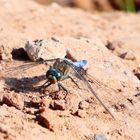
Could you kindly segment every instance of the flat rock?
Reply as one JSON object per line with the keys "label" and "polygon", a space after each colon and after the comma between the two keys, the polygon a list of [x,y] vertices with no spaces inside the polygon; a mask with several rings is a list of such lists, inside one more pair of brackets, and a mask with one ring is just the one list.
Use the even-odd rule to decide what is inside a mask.
{"label": "flat rock", "polygon": [[59,39],[52,37],[53,38],[49,38],[45,40],[41,40],[27,41],[27,43],[25,45],[25,50],[27,53],[29,57],[32,61],[36,61],[40,59],[46,60],[49,59],[60,58],[64,58],[66,55],[66,49],[64,45],[60,40],[59,42]]}

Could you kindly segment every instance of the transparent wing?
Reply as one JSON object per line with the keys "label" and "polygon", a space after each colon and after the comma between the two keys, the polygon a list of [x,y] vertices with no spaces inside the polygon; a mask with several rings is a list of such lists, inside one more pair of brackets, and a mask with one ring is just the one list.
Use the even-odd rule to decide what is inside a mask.
{"label": "transparent wing", "polygon": [[71,63],[76,67],[78,68],[82,68],[87,64],[87,60],[83,60],[75,62]]}
{"label": "transparent wing", "polygon": [[83,83],[87,86],[89,90],[99,102],[104,108],[112,117],[112,118],[116,119],[115,118],[108,108],[106,106],[100,99],[97,94],[93,89],[89,83],[89,82],[86,78],[82,73],[83,73],[83,70],[78,68],[76,69],[77,68],[73,65],[74,64],[69,61],[65,60],[64,60],[66,64],[70,66],[75,73],[78,78],[79,76],[79,79],[83,81]]}
{"label": "transparent wing", "polygon": [[[88,71],[83,68],[87,63],[87,60],[81,60],[76,62],[72,62],[72,61],[68,59],[64,59],[64,60],[69,62],[74,67],[79,74],[83,76],[83,74],[86,78],[88,82],[93,83],[96,88],[101,88],[102,87],[109,92],[109,91],[112,92],[118,92],[118,91],[110,87],[102,82],[98,80],[94,77],[86,72]],[[78,78],[80,78],[79,75]]]}
{"label": "transparent wing", "polygon": [[118,91],[110,87],[102,82],[98,80],[94,77],[86,72],[88,71],[86,70],[82,67],[81,68],[75,67],[74,67],[78,72],[79,73],[81,74],[79,75],[84,75],[86,78],[88,82],[93,83],[96,88],[102,88],[103,86],[104,90],[106,90],[112,92],[113,91],[114,92],[118,92]]}
{"label": "transparent wing", "polygon": [[47,64],[47,60],[46,62],[38,61],[40,62],[34,62],[20,61],[16,61],[6,62],[2,61],[1,64],[0,74],[0,78],[1,82],[4,82],[4,89],[9,90],[19,91],[24,92],[32,92],[34,91],[34,87],[36,87],[44,82],[45,79],[46,81],[46,71],[48,70],[48,66],[47,66],[43,64]]}
{"label": "transparent wing", "polygon": [[25,71],[32,68],[37,66],[41,64],[50,65],[55,61],[57,60],[55,59],[50,59],[46,60],[45,61],[43,60],[38,60],[37,62],[27,61],[17,61],[3,62],[2,66],[2,70],[1,68],[0,72],[4,72],[6,75],[6,73],[9,74],[13,73],[13,74],[18,72],[18,70],[23,71]]}
{"label": "transparent wing", "polygon": [[33,62],[29,62],[27,63],[26,61],[26,63],[19,65],[21,64],[14,64],[16,63],[8,65],[5,70],[5,72],[9,73],[17,70],[21,70],[25,71],[26,70],[34,67],[40,64]]}

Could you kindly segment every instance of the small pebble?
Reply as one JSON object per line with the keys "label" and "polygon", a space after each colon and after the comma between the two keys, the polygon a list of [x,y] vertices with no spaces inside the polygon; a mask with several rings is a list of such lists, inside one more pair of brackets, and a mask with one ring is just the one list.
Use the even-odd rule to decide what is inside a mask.
{"label": "small pebble", "polygon": [[95,140],[107,140],[105,136],[100,134],[96,134],[95,136]]}
{"label": "small pebble", "polygon": [[112,51],[116,50],[115,49],[115,45],[111,42],[108,41],[106,45],[105,44],[106,48],[107,48]]}
{"label": "small pebble", "polygon": [[59,41],[57,38],[53,37],[51,37],[52,40],[56,42],[60,42]]}
{"label": "small pebble", "polygon": [[133,96],[137,97],[140,97],[140,93],[138,93]]}
{"label": "small pebble", "polygon": [[37,119],[41,125],[51,130],[52,132],[53,130],[53,125],[54,127],[53,121],[53,117],[55,119],[53,115],[52,117],[52,113],[46,112],[44,112],[40,114],[37,116]]}
{"label": "small pebble", "polygon": [[46,99],[41,100],[39,103],[39,111],[38,112],[42,113],[43,112],[49,109],[49,108],[51,104],[51,100],[46,98]]}
{"label": "small pebble", "polygon": [[79,109],[75,114],[79,117],[82,118],[86,118],[86,111],[82,110]]}
{"label": "small pebble", "polygon": [[54,102],[52,104],[52,108],[56,110],[65,110],[66,108],[65,100],[54,100]]}
{"label": "small pebble", "polygon": [[133,52],[128,51],[126,52],[125,52],[121,54],[120,55],[119,57],[123,59],[129,60],[133,60],[131,61],[136,60],[136,58]]}
{"label": "small pebble", "polygon": [[79,104],[79,109],[85,110],[86,109],[89,107],[89,103],[85,101],[81,101]]}
{"label": "small pebble", "polygon": [[123,110],[127,108],[126,107],[124,104],[116,104],[112,106],[114,107],[114,108],[119,111],[119,110]]}

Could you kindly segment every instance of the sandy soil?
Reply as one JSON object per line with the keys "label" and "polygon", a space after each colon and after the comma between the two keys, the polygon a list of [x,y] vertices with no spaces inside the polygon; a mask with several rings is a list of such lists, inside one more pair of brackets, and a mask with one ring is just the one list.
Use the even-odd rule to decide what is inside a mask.
{"label": "sandy soil", "polygon": [[[93,140],[97,134],[101,134],[109,140],[139,140],[140,136],[140,95],[137,93],[140,93],[140,37],[140,17],[139,13],[135,14],[117,12],[103,13],[90,13],[77,9],[63,8],[57,4],[53,4],[49,6],[43,6],[31,0],[0,0],[0,7],[0,78],[0,140],[33,140],[37,139],[44,140],[48,139],[51,140]],[[91,75],[91,79],[94,81],[91,85],[97,94],[114,116],[115,120],[111,117],[89,91],[85,89],[85,85],[79,84],[79,86],[83,88],[78,89],[73,82],[69,79],[62,81],[62,83],[68,89],[69,93],[65,101],[63,98],[65,93],[63,91],[53,94],[48,98],[46,97],[42,98],[44,93],[35,89],[45,81],[45,73],[48,68],[49,67],[42,64],[27,70],[19,69],[17,67],[25,64],[25,61],[16,61],[11,58],[15,56],[12,49],[24,48],[25,44],[28,40],[43,39],[49,39],[53,37],[57,38],[55,40],[61,47],[56,48],[56,58],[58,52],[62,50],[67,50],[72,57],[77,60],[85,59],[89,62],[86,67],[87,73]],[[46,90],[45,94],[50,93],[55,90],[57,90],[57,86],[53,85]],[[18,58],[21,58],[25,55],[21,54]]]}

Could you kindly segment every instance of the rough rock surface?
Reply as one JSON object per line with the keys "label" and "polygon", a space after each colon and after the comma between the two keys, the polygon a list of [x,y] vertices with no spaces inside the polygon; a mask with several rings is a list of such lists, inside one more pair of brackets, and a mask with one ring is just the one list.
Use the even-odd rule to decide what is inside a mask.
{"label": "rough rock surface", "polygon": [[66,55],[66,50],[64,46],[63,45],[65,44],[63,44],[53,37],[47,40],[43,40],[27,41],[27,42],[25,46],[25,50],[27,53],[29,57],[32,61],[36,61],[40,59],[47,60],[47,59],[60,58],[64,58]]}
{"label": "rough rock surface", "polygon": [[[101,134],[106,138],[112,140],[139,140],[140,136],[140,106],[139,97],[140,89],[140,83],[139,79],[140,71],[140,46],[139,48],[140,40],[139,38],[140,34],[140,21],[139,14],[134,14],[118,12],[102,13],[89,13],[78,9],[64,8],[56,4],[55,3],[49,6],[43,6],[31,0],[0,0],[0,48],[0,66],[0,139],[5,139],[10,140],[14,139],[19,140],[23,139],[34,140],[38,138],[41,140],[47,139],[54,140],[66,139],[67,140],[87,140],[95,138],[96,134]],[[37,89],[46,81],[45,74],[49,66],[39,65],[30,69],[25,69],[31,64],[26,62],[11,60],[11,53],[13,49],[24,48],[27,41],[39,40],[41,39],[48,40],[52,38],[55,38],[58,44],[67,55],[75,60],[87,59],[88,63],[86,67],[89,78],[89,82],[100,98],[116,118],[114,121],[111,117],[88,90],[82,82],[79,82],[80,89],[69,79],[60,82],[68,89],[69,93],[65,101],[66,102],[59,102],[59,96],[66,94],[62,91],[54,93],[58,89],[56,85],[52,85],[43,92]],[[55,53],[55,48],[52,53],[52,56],[55,57],[61,49]],[[87,102],[82,104],[80,110],[79,105],[83,101]],[[55,100],[55,108],[51,103]],[[46,96],[52,92],[51,96]]]}

